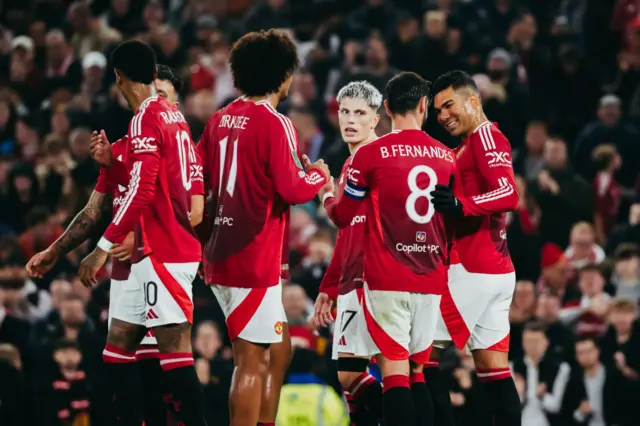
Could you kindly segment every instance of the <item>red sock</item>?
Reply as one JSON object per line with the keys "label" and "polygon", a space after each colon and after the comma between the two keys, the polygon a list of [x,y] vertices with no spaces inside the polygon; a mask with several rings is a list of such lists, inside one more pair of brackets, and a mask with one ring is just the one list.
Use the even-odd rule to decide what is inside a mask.
{"label": "red sock", "polygon": [[416,383],[425,383],[425,380],[424,375],[421,371],[420,373],[411,373],[411,375],[409,379],[411,385],[415,384]]}
{"label": "red sock", "polygon": [[385,393],[388,392],[394,388],[398,388],[401,387],[410,389],[410,381],[408,376],[400,375],[391,375],[383,378],[383,390]]}
{"label": "red sock", "polygon": [[193,355],[190,353],[169,353],[165,354],[160,354],[160,363],[163,371],[168,371],[182,367],[190,366],[194,365]]}
{"label": "red sock", "polygon": [[382,418],[382,389],[380,383],[375,380],[375,378],[368,373],[363,373],[349,386],[348,393],[353,397],[354,403],[366,407],[367,411],[375,418]]}
{"label": "red sock", "polygon": [[511,377],[511,371],[509,367],[504,368],[490,369],[476,369],[476,374],[478,378],[481,382],[490,382],[499,380]]}
{"label": "red sock", "polygon": [[128,363],[135,362],[135,352],[129,352],[109,344],[106,344],[102,354],[103,359],[105,363],[111,363],[115,364]]}
{"label": "red sock", "polygon": [[267,423],[263,422],[259,422],[258,421],[257,426],[275,426],[275,423],[271,422]]}

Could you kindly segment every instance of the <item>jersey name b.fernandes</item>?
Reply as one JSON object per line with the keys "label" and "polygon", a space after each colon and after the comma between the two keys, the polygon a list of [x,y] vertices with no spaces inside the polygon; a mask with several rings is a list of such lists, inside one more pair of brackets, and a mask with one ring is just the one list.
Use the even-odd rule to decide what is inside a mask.
{"label": "jersey name b.fernandes", "polygon": [[347,185],[339,201],[332,197],[325,199],[325,207],[330,218],[341,228],[347,226],[356,214],[363,200],[367,206],[364,271],[365,279],[370,289],[435,294],[441,294],[446,283],[446,272],[444,263],[448,254],[449,243],[443,215],[435,211],[430,201],[430,193],[438,183],[447,185],[455,171],[455,158],[452,151],[420,130],[403,130],[392,132],[360,148],[353,158],[352,164],[347,173]]}
{"label": "jersey name b.fernandes", "polygon": [[305,171],[297,156],[297,132],[288,118],[278,112],[266,101],[254,102],[238,99],[216,113],[209,121],[197,147],[203,164],[206,186],[211,189],[213,204],[211,231],[204,250],[205,279],[207,283],[233,287],[262,288],[277,285],[281,276],[283,242],[288,205],[305,203],[312,200],[327,179],[319,170],[313,169]]}

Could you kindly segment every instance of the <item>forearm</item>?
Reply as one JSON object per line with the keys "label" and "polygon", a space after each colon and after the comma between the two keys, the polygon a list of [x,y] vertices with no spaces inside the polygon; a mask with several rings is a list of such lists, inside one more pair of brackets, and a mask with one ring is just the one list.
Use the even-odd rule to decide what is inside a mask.
{"label": "forearm", "polygon": [[56,240],[52,246],[62,254],[65,254],[73,250],[89,238],[92,233],[96,230],[99,223],[104,214],[110,211],[112,206],[112,196],[109,194],[105,194],[94,191],[91,196],[86,206],[76,215],[62,235]]}

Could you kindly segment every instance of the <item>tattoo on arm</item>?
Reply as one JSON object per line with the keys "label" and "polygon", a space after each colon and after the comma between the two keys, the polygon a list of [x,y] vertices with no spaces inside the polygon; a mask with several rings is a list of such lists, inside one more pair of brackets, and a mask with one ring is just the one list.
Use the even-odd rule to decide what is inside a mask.
{"label": "tattoo on arm", "polygon": [[65,231],[55,243],[55,247],[62,253],[65,254],[73,250],[85,241],[95,229],[102,216],[110,213],[112,206],[112,195],[93,191],[86,205],[76,216],[69,225]]}

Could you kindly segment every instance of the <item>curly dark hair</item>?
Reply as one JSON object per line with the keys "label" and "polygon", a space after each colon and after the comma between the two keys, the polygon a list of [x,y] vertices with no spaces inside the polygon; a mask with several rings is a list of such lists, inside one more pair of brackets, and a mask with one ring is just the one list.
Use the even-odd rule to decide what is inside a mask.
{"label": "curly dark hair", "polygon": [[157,79],[162,80],[169,81],[172,85],[176,93],[178,93],[182,90],[183,84],[182,78],[181,80],[172,68],[166,65],[158,64],[157,67]]}
{"label": "curly dark hair", "polygon": [[153,83],[157,71],[156,67],[157,61],[155,52],[151,46],[144,42],[136,40],[130,40],[122,43],[115,48],[111,56],[111,61],[113,68],[121,73],[130,80],[136,83],[149,84]]}
{"label": "curly dark hair", "polygon": [[293,72],[300,65],[295,44],[285,32],[273,29],[265,31],[252,32],[241,37],[233,46],[230,53],[230,61],[235,87],[248,96],[263,96],[267,94],[277,92],[282,84]]}

